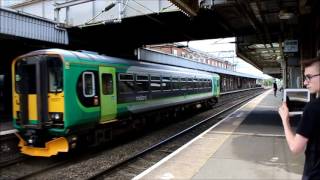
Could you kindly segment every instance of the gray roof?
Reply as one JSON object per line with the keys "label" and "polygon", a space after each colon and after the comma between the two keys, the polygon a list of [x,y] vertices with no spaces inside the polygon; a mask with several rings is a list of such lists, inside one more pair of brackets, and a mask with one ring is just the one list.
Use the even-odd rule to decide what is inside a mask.
{"label": "gray roof", "polygon": [[5,8],[0,8],[0,35],[6,35],[31,39],[50,42],[60,44],[68,44],[69,42],[67,30],[62,28],[57,27],[57,23],[53,21],[36,16]]}

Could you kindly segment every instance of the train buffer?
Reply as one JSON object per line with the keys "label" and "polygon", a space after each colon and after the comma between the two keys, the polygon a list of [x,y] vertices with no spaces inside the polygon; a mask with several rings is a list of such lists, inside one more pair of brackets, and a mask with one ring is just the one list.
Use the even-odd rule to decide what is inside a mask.
{"label": "train buffer", "polygon": [[[293,156],[289,149],[285,138],[281,121],[278,111],[282,97],[273,97],[273,91],[269,90],[246,104],[214,126],[160,161],[156,164],[135,177],[134,179],[301,179],[303,170],[304,160],[304,155]],[[297,124],[299,118],[297,118],[293,124]]]}

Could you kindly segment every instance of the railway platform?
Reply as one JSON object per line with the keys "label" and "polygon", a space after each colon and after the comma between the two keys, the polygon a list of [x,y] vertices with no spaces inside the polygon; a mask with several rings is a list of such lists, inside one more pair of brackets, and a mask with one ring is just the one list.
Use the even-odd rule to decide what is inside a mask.
{"label": "railway platform", "polygon": [[[252,100],[215,125],[156,164],[134,178],[135,179],[269,179],[301,179],[304,161],[304,154],[298,156],[292,155],[287,145],[282,126],[280,117],[278,114],[278,108],[281,103],[281,93],[276,97],[272,96],[274,91],[270,90]],[[300,118],[295,118],[292,123],[295,127]]]}
{"label": "railway platform", "polygon": [[3,121],[1,122],[0,120],[0,136],[14,133],[17,131],[13,128],[13,124],[12,121],[8,120]]}

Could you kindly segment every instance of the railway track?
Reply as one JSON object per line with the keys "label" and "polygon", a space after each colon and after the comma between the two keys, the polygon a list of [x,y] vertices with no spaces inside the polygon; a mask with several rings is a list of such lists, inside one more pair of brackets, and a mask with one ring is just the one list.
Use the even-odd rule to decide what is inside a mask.
{"label": "railway track", "polygon": [[[131,157],[124,160],[113,166],[103,170],[87,178],[87,180],[98,179],[106,179],[104,178],[116,179],[120,178],[125,179],[131,179],[136,175],[140,172],[141,169],[146,169],[150,166],[142,167],[138,165],[133,165],[141,159],[150,159],[146,156],[153,156],[150,154],[161,154],[163,158],[169,154],[173,152],[184,144],[179,140],[176,140],[184,137],[180,137],[193,131],[196,128],[203,125],[209,121],[213,119],[217,119],[220,121],[222,118],[219,116],[225,113],[246,102],[260,94],[255,94],[248,98],[239,100],[239,101],[229,107],[218,112],[189,127],[178,133],[173,135],[166,139],[136,154]],[[179,142],[180,145],[176,145],[168,144],[173,141]],[[137,170],[136,172],[132,172],[133,168]],[[204,132],[203,128],[201,128],[200,132]],[[124,175],[128,175],[128,177],[123,177]],[[194,135],[190,136],[194,138]],[[163,159],[160,158],[156,160]],[[211,123],[210,126],[211,128]]]}
{"label": "railway track", "polygon": [[[180,132],[170,136],[156,143],[149,145],[148,148],[143,148],[146,150],[141,151],[142,148],[140,147],[139,151],[134,150],[131,154],[125,154],[121,150],[120,157],[123,153],[123,158],[118,158],[119,160],[112,161],[112,157],[117,155],[118,149],[121,149],[121,145],[115,145],[108,149],[103,151],[110,155],[108,162],[104,165],[100,165],[99,166],[97,162],[97,168],[89,173],[81,174],[78,176],[74,174],[67,175],[59,171],[65,167],[79,173],[79,168],[76,164],[86,163],[98,156],[100,156],[101,149],[90,150],[90,152],[85,154],[81,154],[72,156],[59,157],[47,159],[41,158],[36,158],[39,163],[34,164],[35,159],[25,161],[25,162],[12,163],[5,169],[13,169],[13,174],[7,171],[1,176],[10,179],[42,179],[46,177],[46,174],[55,174],[61,178],[70,177],[70,179],[77,178],[81,177],[81,179],[86,178],[90,179],[94,179],[103,177],[107,175],[115,174],[111,176],[120,176],[112,172],[122,172],[116,169],[124,167],[130,162],[135,161],[145,155],[171,141],[178,138],[180,136],[189,132],[193,129],[202,125],[209,119],[219,116],[227,110],[222,111],[224,105],[231,106],[227,104],[230,99],[234,100],[234,97],[228,98],[224,97],[221,101],[214,109],[220,108],[220,112],[215,113],[214,117],[210,117],[198,123],[183,130],[179,130]],[[174,145],[174,147],[164,149],[157,152],[167,155],[176,149],[181,145]],[[18,175],[13,175],[17,167],[21,169],[29,169],[29,172],[22,172]],[[247,100],[236,100],[240,102],[234,104],[233,107],[242,103]],[[31,168],[28,166],[35,166],[39,168]],[[242,97],[247,96],[245,93]],[[238,97],[240,95],[234,95]],[[1,166],[0,169],[4,169]],[[53,177],[52,179],[57,179]]]}

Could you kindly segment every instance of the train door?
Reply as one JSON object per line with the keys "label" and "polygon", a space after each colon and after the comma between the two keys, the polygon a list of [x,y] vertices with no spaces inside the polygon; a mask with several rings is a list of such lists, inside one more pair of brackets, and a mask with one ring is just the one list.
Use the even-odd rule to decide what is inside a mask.
{"label": "train door", "polygon": [[111,67],[104,67],[100,66],[99,69],[99,81],[101,85],[100,87],[101,89],[100,88],[101,115],[100,122],[103,123],[113,120],[116,118],[117,110],[117,102],[116,87],[116,83],[115,68]]}
{"label": "train door", "polygon": [[47,62],[45,56],[31,56],[17,61],[15,65],[15,76],[13,77],[15,81],[15,87],[13,90],[14,115],[17,123],[18,124],[35,129],[41,129],[44,123],[48,121],[48,73],[47,75],[48,67]]}

